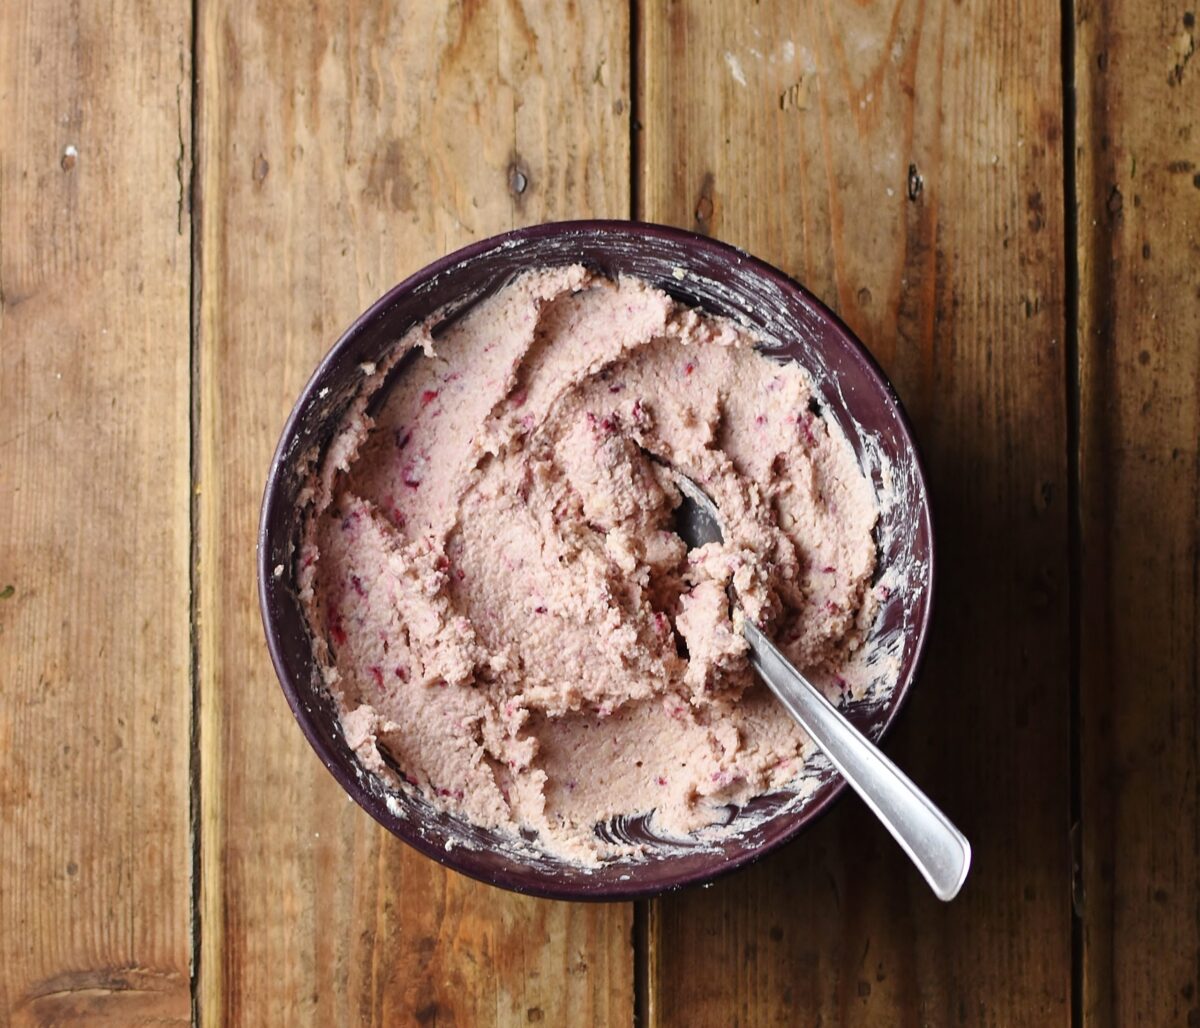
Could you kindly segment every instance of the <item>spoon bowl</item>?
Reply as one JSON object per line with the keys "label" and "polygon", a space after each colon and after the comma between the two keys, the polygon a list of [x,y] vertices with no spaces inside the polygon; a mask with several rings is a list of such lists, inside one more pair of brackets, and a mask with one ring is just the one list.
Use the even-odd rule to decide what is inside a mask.
{"label": "spoon bowl", "polygon": [[[966,879],[972,858],[969,841],[908,777],[846,719],[815,685],[793,666],[753,621],[743,614],[741,620],[743,634],[750,648],[751,664],[770,690],[870,808],[905,851],[940,900],[949,901],[957,895]],[[676,530],[690,550],[725,539],[718,507],[701,486],[677,468],[670,471],[683,499],[675,512]],[[730,585],[731,602],[738,603]]]}

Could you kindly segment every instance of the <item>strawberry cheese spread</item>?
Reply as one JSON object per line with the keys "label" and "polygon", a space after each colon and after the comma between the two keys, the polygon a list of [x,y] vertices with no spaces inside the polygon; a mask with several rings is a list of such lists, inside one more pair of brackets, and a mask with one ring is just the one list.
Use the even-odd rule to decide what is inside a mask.
{"label": "strawberry cheese spread", "polygon": [[[647,815],[659,836],[683,837],[729,818],[729,810],[796,778],[812,745],[750,670],[731,591],[795,664],[836,694],[851,689],[877,605],[874,593],[876,498],[846,439],[823,418],[806,371],[757,353],[755,336],[734,323],[691,310],[640,280],[611,281],[578,267],[530,271],[433,336],[428,322],[409,331],[386,366],[363,365],[364,385],[313,473],[298,577],[319,663],[338,707],[346,739],[367,769],[476,825],[530,837],[546,852],[588,864],[631,853],[596,828],[620,815]],[[672,527],[679,496],[663,461],[699,481],[720,507],[726,541],[689,552]]]}

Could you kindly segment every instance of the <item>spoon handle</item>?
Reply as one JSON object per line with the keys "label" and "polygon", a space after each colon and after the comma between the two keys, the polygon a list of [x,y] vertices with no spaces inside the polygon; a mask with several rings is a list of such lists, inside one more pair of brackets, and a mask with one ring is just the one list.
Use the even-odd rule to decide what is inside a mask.
{"label": "spoon handle", "polygon": [[947,902],[958,893],[967,876],[971,859],[970,843],[920,789],[842,715],[813,684],[795,668],[748,618],[744,625],[744,634],[750,646],[752,663],[764,681],[896,839],[940,899]]}

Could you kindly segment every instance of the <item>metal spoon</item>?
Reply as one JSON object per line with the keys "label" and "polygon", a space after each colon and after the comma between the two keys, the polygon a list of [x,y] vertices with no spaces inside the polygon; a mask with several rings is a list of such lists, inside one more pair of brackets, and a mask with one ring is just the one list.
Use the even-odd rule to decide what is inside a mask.
{"label": "metal spoon", "polygon": [[[924,793],[834,707],[821,691],[802,675],[747,616],[742,630],[750,648],[752,665],[780,701],[895,838],[940,899],[947,902],[957,895],[967,876],[971,860],[970,843]],[[717,507],[699,485],[675,468],[671,470],[684,499],[676,514],[676,528],[689,549],[724,539]]]}

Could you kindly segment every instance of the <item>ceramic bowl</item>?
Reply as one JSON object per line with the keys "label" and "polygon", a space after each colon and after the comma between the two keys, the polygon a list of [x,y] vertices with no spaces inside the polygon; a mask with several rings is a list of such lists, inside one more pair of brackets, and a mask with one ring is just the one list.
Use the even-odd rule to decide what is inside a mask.
{"label": "ceramic bowl", "polygon": [[303,456],[328,442],[362,378],[361,364],[380,361],[410,327],[441,308],[452,317],[523,270],[580,262],[613,277],[630,274],[651,282],[687,304],[743,321],[762,337],[766,353],[802,364],[814,377],[823,414],[839,423],[883,499],[877,534],[880,571],[895,569],[899,582],[883,605],[869,644],[888,648],[895,671],[893,688],[846,708],[847,714],[870,738],[880,739],[897,714],[917,675],[928,633],[934,581],[934,544],[926,480],[910,425],[891,386],[865,348],[829,310],[783,272],[731,246],[679,229],[630,222],[583,221],[537,225],[478,242],[427,266],[389,291],[356,320],[334,345],[302,391],[285,426],[267,478],[258,542],[258,572],[262,618],[275,670],[296,720],[317,754],[348,794],[391,832],[432,859],[475,878],[524,893],[564,899],[630,899],[704,882],[754,861],[793,838],[834,801],[846,783],[820,758],[811,764],[806,796],[783,791],[760,796],[737,813],[728,838],[689,846],[651,846],[644,859],[612,862],[594,870],[578,867],[537,852],[517,853],[494,833],[472,826],[365,773],[345,743],[333,704],[314,662],[310,631],[296,593],[295,560],[304,515],[297,501],[305,482]]}

